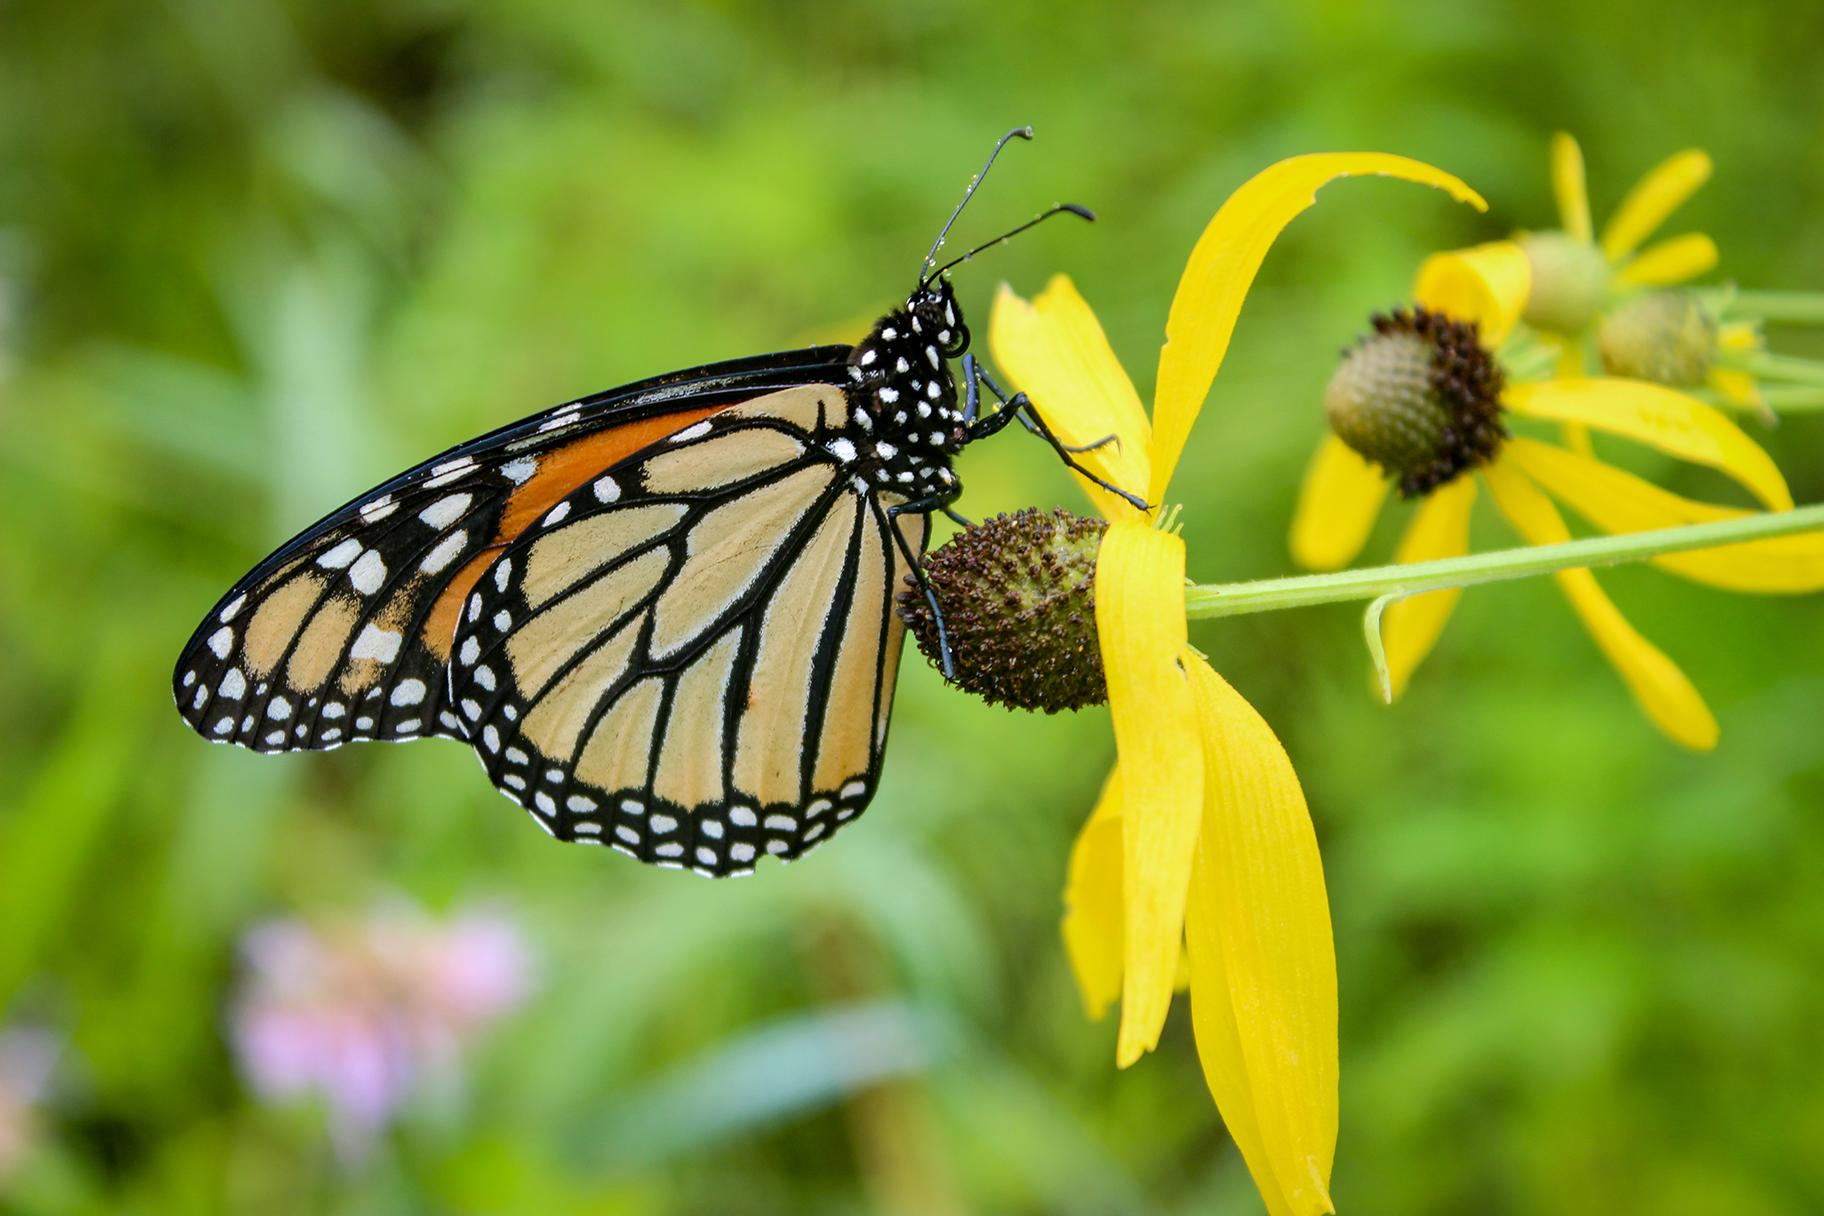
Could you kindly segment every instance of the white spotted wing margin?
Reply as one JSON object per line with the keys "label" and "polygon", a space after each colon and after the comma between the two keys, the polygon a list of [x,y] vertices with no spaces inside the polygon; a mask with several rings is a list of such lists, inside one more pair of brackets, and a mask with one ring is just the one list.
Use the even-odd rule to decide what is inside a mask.
{"label": "white spotted wing margin", "polygon": [[[762,855],[789,860],[819,844],[863,810],[877,787],[903,633],[892,594],[906,570],[881,499],[828,451],[849,409],[840,387],[807,385],[724,410],[578,488],[508,547],[468,600],[456,633],[450,692],[491,781],[559,839],[612,847],[646,862],[716,876],[749,872]],[[923,552],[927,520],[910,514],[898,523],[913,553]]]}
{"label": "white spotted wing margin", "polygon": [[180,716],[205,739],[271,752],[329,749],[363,739],[402,741],[433,735],[464,738],[463,724],[447,701],[447,663],[459,607],[498,552],[560,497],[618,459],[714,410],[794,385],[829,381],[839,372],[848,347],[827,347],[706,366],[595,394],[521,420],[429,459],[331,512],[262,561],[221,598],[184,646],[172,677]]}

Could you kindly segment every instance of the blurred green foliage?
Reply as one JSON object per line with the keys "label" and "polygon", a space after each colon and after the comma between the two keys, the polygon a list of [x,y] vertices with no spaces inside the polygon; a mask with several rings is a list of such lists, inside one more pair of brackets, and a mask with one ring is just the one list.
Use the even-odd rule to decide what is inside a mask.
{"label": "blurred green foliage", "polygon": [[[1266,162],[1299,151],[1364,147],[1417,155],[1461,174],[1495,202],[1486,219],[1407,185],[1335,185],[1270,258],[1176,485],[1199,578],[1284,573],[1284,533],[1332,351],[1403,291],[1422,252],[1551,222],[1544,141],[1558,127],[1584,140],[1599,217],[1646,166],[1687,144],[1713,152],[1719,176],[1674,223],[1716,235],[1728,274],[1756,287],[1824,287],[1824,98],[1814,86],[1824,11],[1808,3],[1157,3],[1111,6],[707,2],[27,3],[0,20],[0,1023],[50,1025],[66,1042],[44,1144],[0,1189],[0,1209],[27,1212],[1177,1212],[1258,1207],[1203,1087],[1183,1015],[1142,1065],[1114,1073],[1111,1025],[1084,1022],[1055,933],[1065,855],[1110,754],[1103,716],[1015,717],[966,700],[908,661],[884,788],[865,823],[803,865],[714,884],[547,842],[447,742],[273,760],[201,745],[168,707],[167,665],[215,594],[294,528],[423,454],[545,405],[646,374],[856,329],[905,290],[925,245],[995,133],[1033,122],[963,224],[983,234],[1062,197],[1097,207],[1100,226],[1051,225],[964,270],[958,286],[980,334],[997,277],[1032,292],[1056,269],[1074,274],[1143,387],[1184,254],[1225,193]],[[1724,724],[1716,755],[1682,755],[1651,732],[1548,584],[1478,591],[1399,708],[1373,703],[1353,612],[1333,609],[1203,627],[1195,639],[1278,728],[1306,780],[1331,879],[1343,995],[1343,1125],[1334,1190],[1345,1212],[1764,1213],[1824,1211],[1824,772],[1817,747],[1824,659],[1815,601],[1736,599],[1632,570],[1607,579],[1634,620],[1692,672]],[[222,1031],[241,930],[259,917],[356,911],[401,890],[436,908],[489,897],[521,918],[542,961],[540,996],[485,1044],[463,1089],[416,1107],[366,1167],[337,1168],[312,1113],[260,1108],[237,1079]],[[1011,434],[962,460],[970,515],[1075,499],[1048,452]],[[1765,436],[1803,502],[1824,497],[1824,430],[1800,418]]]}

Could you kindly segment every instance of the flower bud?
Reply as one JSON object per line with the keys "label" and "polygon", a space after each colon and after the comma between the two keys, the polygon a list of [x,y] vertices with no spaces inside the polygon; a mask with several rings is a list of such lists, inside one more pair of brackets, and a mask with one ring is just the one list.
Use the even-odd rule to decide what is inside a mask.
{"label": "flower bud", "polygon": [[1687,291],[1663,290],[1641,293],[1602,318],[1598,334],[1598,346],[1604,370],[1612,375],[1645,380],[1684,388],[1703,384],[1716,351],[1718,324],[1695,295]]}
{"label": "flower bud", "polygon": [[1560,231],[1525,234],[1517,240],[1529,260],[1532,282],[1521,318],[1535,328],[1562,334],[1579,333],[1595,319],[1607,296],[1610,283],[1610,269],[1600,250],[1589,242],[1578,240]]}
{"label": "flower bud", "polygon": [[[925,558],[924,569],[942,612],[958,686],[996,704],[1051,713],[1105,702],[1107,694],[1095,623],[1094,581],[1097,552],[1106,523],[1064,512],[1026,509],[967,527]],[[898,596],[898,610],[928,661],[941,669],[941,654],[931,607],[910,576]]]}
{"label": "flower bud", "polygon": [[1335,434],[1357,453],[1386,470],[1404,496],[1422,495],[1492,458],[1507,434],[1500,419],[1503,375],[1489,352],[1481,345],[1475,327],[1421,307],[1373,317],[1374,332],[1346,351],[1325,392],[1325,410]]}

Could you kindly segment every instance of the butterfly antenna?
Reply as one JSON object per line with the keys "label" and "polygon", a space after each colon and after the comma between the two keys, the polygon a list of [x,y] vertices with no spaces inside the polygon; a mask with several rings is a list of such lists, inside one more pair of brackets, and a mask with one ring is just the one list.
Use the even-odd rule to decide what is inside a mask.
{"label": "butterfly antenna", "polygon": [[923,264],[926,273],[921,274],[921,286],[935,276],[929,270],[935,264],[937,252],[942,246],[948,233],[987,174],[1004,146],[1011,140],[1017,137],[1026,140],[1033,139],[1033,128],[1028,125],[1009,130],[996,143],[981,171],[972,178],[962,198],[938,234]]}
{"label": "butterfly antenna", "polygon": [[1066,203],[1053,206],[1032,219],[970,250],[926,275],[920,283],[927,283],[978,254],[998,245],[1058,214],[1066,213],[1075,215],[1087,221],[1094,222],[1097,216],[1088,208],[1075,204]]}

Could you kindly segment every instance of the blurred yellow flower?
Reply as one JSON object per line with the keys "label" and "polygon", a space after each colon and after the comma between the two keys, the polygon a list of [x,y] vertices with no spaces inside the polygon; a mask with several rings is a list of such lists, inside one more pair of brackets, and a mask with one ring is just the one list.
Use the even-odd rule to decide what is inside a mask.
{"label": "blurred yellow flower", "polygon": [[[1072,854],[1062,934],[1091,1016],[1121,1000],[1116,1062],[1125,1068],[1157,1044],[1181,967],[1187,970],[1194,1031],[1207,1085],[1272,1214],[1330,1212],[1329,1182],[1337,1128],[1337,974],[1322,869],[1310,816],[1293,767],[1268,724],[1186,641],[1184,542],[1132,505],[1085,480],[1085,488],[1109,522],[1096,558],[1096,620],[1118,760]],[[1481,199],[1455,178],[1417,162],[1373,153],[1293,157],[1248,181],[1225,202],[1194,248],[1170,308],[1151,420],[1087,303],[1061,275],[1030,302],[1003,288],[992,315],[990,340],[996,359],[1065,443],[1092,446],[1078,458],[1097,477],[1159,503],[1228,346],[1247,289],[1274,239],[1326,181],[1371,172],[1431,184],[1482,207]]]}
{"label": "blurred yellow flower", "polygon": [[[1730,475],[1770,511],[1794,505],[1785,481],[1769,456],[1720,411],[1665,386],[1632,379],[1569,377],[1509,385],[1493,353],[1517,322],[1529,294],[1530,258],[1515,242],[1498,242],[1427,259],[1414,286],[1419,309],[1377,322],[1378,332],[1347,355],[1326,396],[1334,433],[1323,441],[1305,481],[1289,539],[1295,560],[1309,568],[1330,571],[1352,562],[1363,547],[1391,481],[1409,496],[1423,496],[1397,549],[1401,564],[1467,553],[1470,513],[1479,485],[1487,489],[1501,515],[1531,545],[1565,542],[1570,534],[1552,499],[1561,501],[1601,532],[1622,533],[1736,517],[1746,510],[1682,498],[1581,451],[1506,432],[1509,418],[1588,427]],[[1651,720],[1679,744],[1703,750],[1715,745],[1715,719],[1682,670],[1631,627],[1587,570],[1566,570],[1555,576],[1597,644]],[[1729,591],[1798,593],[1824,588],[1824,539],[1800,536],[1660,557],[1656,563],[1681,576]],[[1460,593],[1452,589],[1396,602],[1383,619],[1390,693],[1397,696],[1440,635]],[[1669,190],[1657,186],[1659,205],[1623,207],[1604,249],[1624,250],[1651,226],[1644,217],[1663,210]]]}
{"label": "blurred yellow flower", "polygon": [[1573,136],[1558,132],[1551,142],[1552,179],[1561,228],[1525,235],[1519,240],[1533,271],[1534,291],[1523,307],[1523,318],[1536,328],[1567,335],[1577,334],[1590,324],[1613,291],[1649,286],[1663,286],[1688,281],[1713,269],[1719,256],[1713,240],[1700,232],[1665,239],[1641,251],[1640,246],[1708,180],[1713,168],[1708,154],[1694,148],[1680,151],[1652,169],[1633,187],[1598,237],[1593,230],[1582,153]]}
{"label": "blurred yellow flower", "polygon": [[[1677,152],[1647,172],[1628,193],[1598,237],[1593,230],[1582,151],[1571,134],[1555,133],[1551,145],[1551,177],[1561,227],[1519,237],[1532,271],[1533,286],[1520,314],[1525,322],[1561,340],[1560,375],[1582,376],[1591,368],[1592,340],[1601,329],[1602,363],[1611,374],[1641,376],[1644,369],[1613,358],[1612,349],[1629,338],[1630,318],[1604,312],[1619,297],[1689,282],[1715,269],[1719,255],[1714,241],[1704,233],[1686,233],[1640,248],[1709,178],[1714,167],[1708,154],[1695,148]],[[1707,324],[1701,369],[1690,382],[1706,384],[1732,405],[1758,408],[1761,401],[1752,376],[1714,363],[1716,353],[1756,351],[1761,344],[1758,326],[1744,319]],[[1571,428],[1571,444],[1583,451],[1582,430]]]}

